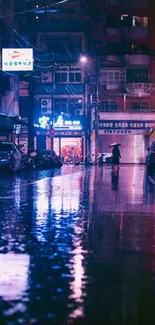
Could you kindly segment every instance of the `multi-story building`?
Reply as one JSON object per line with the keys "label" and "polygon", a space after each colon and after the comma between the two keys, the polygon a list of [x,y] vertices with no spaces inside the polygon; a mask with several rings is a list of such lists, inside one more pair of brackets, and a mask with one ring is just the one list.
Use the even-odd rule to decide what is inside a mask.
{"label": "multi-story building", "polygon": [[[74,0],[58,4],[54,1],[30,0],[10,0],[11,10],[22,14],[12,16],[7,25],[13,27],[12,32],[8,31],[15,47],[33,47],[34,53],[34,72],[28,76],[19,75],[19,113],[23,118],[27,118],[37,124],[40,117],[45,116],[54,122],[55,133],[53,143],[54,150],[68,159],[67,149],[71,154],[72,148],[80,148],[79,155],[84,157],[85,153],[89,151],[88,146],[94,139],[96,134],[86,131],[86,120],[93,119],[97,116],[89,110],[92,98],[94,107],[99,111],[99,127],[97,132],[100,152],[106,152],[110,150],[109,145],[114,142],[121,142],[122,162],[145,162],[146,149],[150,140],[150,129],[155,123],[155,75],[154,0],[132,0],[128,1],[120,0]],[[36,143],[37,148],[51,148],[51,139],[46,133],[42,134],[37,130]],[[79,60],[81,52],[87,54],[89,59],[86,65],[82,66]],[[90,128],[94,129],[94,123],[88,123]],[[72,122],[78,122],[80,126],[76,127]],[[95,154],[93,149],[91,154]]]}
{"label": "multi-story building", "polygon": [[[18,105],[18,90],[16,86],[17,85],[16,80],[16,76],[13,74],[5,72],[1,68],[0,75],[0,140],[13,140],[14,136],[15,126],[14,128],[15,122],[14,115],[15,117],[19,114]],[[6,1],[0,1],[0,14],[1,18],[0,23],[0,49],[5,48],[14,47],[14,42],[12,30],[10,26],[14,26],[14,0]],[[2,57],[0,54],[1,60],[2,63]]]}
{"label": "multi-story building", "polygon": [[85,2],[85,20],[89,21],[91,33],[90,46],[92,55],[98,58],[100,66],[99,84],[98,88],[99,102],[99,148],[100,152],[107,152],[110,144],[114,142],[121,143],[122,158],[122,162],[145,162],[146,149],[150,140],[150,128],[155,125],[155,40],[154,36],[155,24],[155,18],[154,13],[155,5],[153,0],[132,0],[128,1],[120,0],[104,0],[92,1],[90,0]]}
{"label": "multi-story building", "polygon": [[[84,77],[84,71],[80,62],[80,54],[86,51],[86,43],[85,34],[87,22],[83,18],[83,13],[81,1],[77,0],[61,3],[56,5],[50,1],[21,1],[16,1],[16,11],[30,11],[30,14],[19,15],[16,19],[17,28],[19,33],[16,37],[16,41],[20,43],[23,47],[33,45],[34,55],[34,64],[33,81],[31,84],[33,88],[33,103],[34,107],[33,116],[35,124],[38,124],[39,118],[44,116],[48,117],[53,123],[55,130],[53,142],[53,148],[57,154],[63,155],[66,161],[71,156],[77,154],[83,161],[85,154],[87,132],[85,119],[86,113],[86,87]],[[19,112],[22,117],[28,118],[28,111],[30,95],[29,88],[29,78],[24,80],[22,75],[19,85]],[[36,145],[37,149],[51,149],[51,140],[48,132],[37,130],[36,135]]]}

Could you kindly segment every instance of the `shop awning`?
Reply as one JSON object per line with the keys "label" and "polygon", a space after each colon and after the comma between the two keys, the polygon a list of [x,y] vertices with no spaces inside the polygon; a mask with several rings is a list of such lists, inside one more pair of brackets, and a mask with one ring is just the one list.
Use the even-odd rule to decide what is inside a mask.
{"label": "shop awning", "polygon": [[14,124],[17,125],[28,125],[28,122],[27,121],[20,118],[18,117],[20,116],[15,116],[13,117],[12,117],[14,121]]}
{"label": "shop awning", "polygon": [[13,132],[15,124],[16,125],[27,125],[27,122],[22,120],[17,116],[12,116],[7,114],[1,113],[0,114],[0,131]]}

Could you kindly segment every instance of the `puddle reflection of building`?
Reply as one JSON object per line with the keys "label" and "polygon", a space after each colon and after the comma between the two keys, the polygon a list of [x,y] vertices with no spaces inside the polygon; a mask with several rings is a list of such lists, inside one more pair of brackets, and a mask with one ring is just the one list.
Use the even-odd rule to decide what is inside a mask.
{"label": "puddle reflection of building", "polygon": [[112,190],[117,191],[118,187],[119,175],[119,171],[117,170],[113,170],[111,173],[111,178]]}
{"label": "puddle reflection of building", "polygon": [[71,175],[71,177],[68,175],[63,176],[59,177],[54,177],[52,181],[52,206],[53,212],[57,214],[64,213],[73,213],[78,211],[79,209],[80,201],[81,181],[81,173],[76,173]]}
{"label": "puddle reflection of building", "polygon": [[42,242],[46,241],[45,234],[47,231],[49,217],[50,205],[51,197],[52,193],[50,187],[50,181],[47,177],[47,179],[43,179],[36,181],[34,189],[35,194],[34,201],[33,212],[34,210],[34,225],[35,229],[34,233],[38,240]]}
{"label": "puddle reflection of building", "polygon": [[[69,314],[69,318],[74,319],[83,316],[83,299],[84,281],[85,273],[83,265],[84,256],[83,253],[82,244],[81,240],[77,240],[76,243],[76,248],[73,252],[73,256],[71,261],[72,263],[72,270],[71,272],[73,276],[73,281],[70,283],[70,287],[71,293],[68,299],[74,301],[74,304],[77,305],[76,307],[72,309],[71,313]],[[74,228],[75,233],[76,232],[76,228]],[[79,236],[79,231],[77,233]]]}
{"label": "puddle reflection of building", "polygon": [[[45,241],[46,239],[47,228],[50,227],[50,236],[52,236],[53,248],[50,243],[51,251],[53,254],[53,259],[49,260],[49,265],[51,265],[51,271],[52,273],[54,268],[53,264],[56,258],[56,266],[60,266],[61,273],[60,271],[57,276],[59,280],[59,287],[63,282],[69,289],[69,291],[63,288],[64,294],[68,294],[67,298],[72,301],[71,306],[68,307],[69,313],[69,318],[76,318],[83,315],[83,307],[82,309],[83,301],[83,290],[82,292],[84,273],[83,261],[84,257],[83,253],[82,240],[84,229],[84,215],[82,207],[80,205],[80,200],[82,200],[84,187],[83,180],[83,173],[78,172],[71,175],[59,176],[54,177],[53,179],[48,181],[50,184],[39,182],[37,184],[37,189],[36,206],[37,210],[36,215],[36,227],[37,239],[40,241]],[[51,213],[49,210],[49,203],[51,208]],[[39,265],[38,272],[41,267]],[[67,273],[67,277],[65,278],[66,273]],[[51,302],[52,304],[52,297]]]}
{"label": "puddle reflection of building", "polygon": [[[150,216],[145,214],[142,215],[129,213],[122,213],[121,215],[117,213],[96,213],[93,219],[94,224],[91,226],[88,238],[89,242],[89,248],[92,250],[91,261],[87,263],[86,273],[88,278],[92,279],[91,286],[86,285],[87,299],[92,299],[96,314],[100,313],[102,319],[104,318],[107,324],[111,324],[110,318],[113,313],[113,323],[121,323],[123,316],[125,324],[128,318],[131,324],[136,324],[135,320],[139,317],[141,313],[146,314],[143,310],[144,306],[142,306],[143,301],[147,302],[146,295],[151,303],[150,293],[146,291],[146,284],[151,281],[151,274],[149,280],[148,272],[148,264],[151,268],[149,270],[154,272],[153,268],[154,256],[153,235],[152,224],[150,224]],[[93,314],[93,310],[90,309],[86,301],[87,314]],[[145,224],[149,225],[149,231]],[[148,314],[147,306],[146,304],[147,316]],[[99,323],[98,318],[95,323]],[[121,314],[124,309],[124,315]],[[151,240],[150,237],[150,230],[151,232]]]}
{"label": "puddle reflection of building", "polygon": [[19,300],[26,291],[28,288],[28,276],[30,259],[29,255],[25,254],[15,254],[11,252],[10,253],[4,254],[0,254],[0,266],[1,264],[0,271],[0,296],[4,299],[2,300],[10,301]]}
{"label": "puddle reflection of building", "polygon": [[[52,184],[53,192],[52,203],[53,211],[56,215],[56,219],[64,218],[66,215],[66,218],[74,214],[74,220],[70,219],[70,227],[72,227],[72,232],[74,235],[74,246],[76,247],[72,252],[71,260],[69,262],[70,266],[71,264],[70,272],[73,278],[73,279],[70,283],[70,289],[71,293],[68,299],[75,303],[72,305],[77,307],[71,308],[70,312],[69,317],[74,319],[83,315],[83,306],[82,300],[83,294],[82,289],[84,273],[83,263],[84,255],[83,257],[82,239],[84,228],[84,215],[81,209],[80,204],[81,190],[83,198],[83,189],[84,185],[82,181],[83,177],[83,173],[76,173],[71,175],[71,179],[68,175],[58,178],[54,178]],[[78,215],[75,220],[75,214]]]}

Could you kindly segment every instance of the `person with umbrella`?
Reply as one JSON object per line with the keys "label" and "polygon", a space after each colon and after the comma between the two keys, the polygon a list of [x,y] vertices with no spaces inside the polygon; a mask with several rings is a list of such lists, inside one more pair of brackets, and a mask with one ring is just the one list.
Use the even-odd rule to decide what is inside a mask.
{"label": "person with umbrella", "polygon": [[119,148],[120,144],[119,143],[115,143],[109,146],[112,147],[113,147],[112,154],[112,167],[114,170],[115,165],[118,171],[119,168],[120,160],[121,156]]}

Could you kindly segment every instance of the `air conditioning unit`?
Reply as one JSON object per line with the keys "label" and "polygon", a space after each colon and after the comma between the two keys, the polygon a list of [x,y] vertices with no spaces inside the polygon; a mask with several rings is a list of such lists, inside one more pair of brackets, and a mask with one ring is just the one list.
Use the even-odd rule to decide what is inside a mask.
{"label": "air conditioning unit", "polygon": [[106,88],[107,86],[107,90],[115,90],[119,89],[119,84],[107,84]]}
{"label": "air conditioning unit", "polygon": [[94,76],[90,76],[89,79],[89,84],[94,85],[96,84],[96,77]]}
{"label": "air conditioning unit", "polygon": [[52,104],[51,99],[43,99],[42,97],[41,102],[41,113],[44,114],[51,114],[51,110],[52,106],[51,108]]}
{"label": "air conditioning unit", "polygon": [[47,71],[43,71],[42,73],[41,71],[41,82],[44,83],[48,83],[52,82],[52,72]]}
{"label": "air conditioning unit", "polygon": [[80,109],[75,109],[75,115],[79,116],[83,114],[83,111]]}

